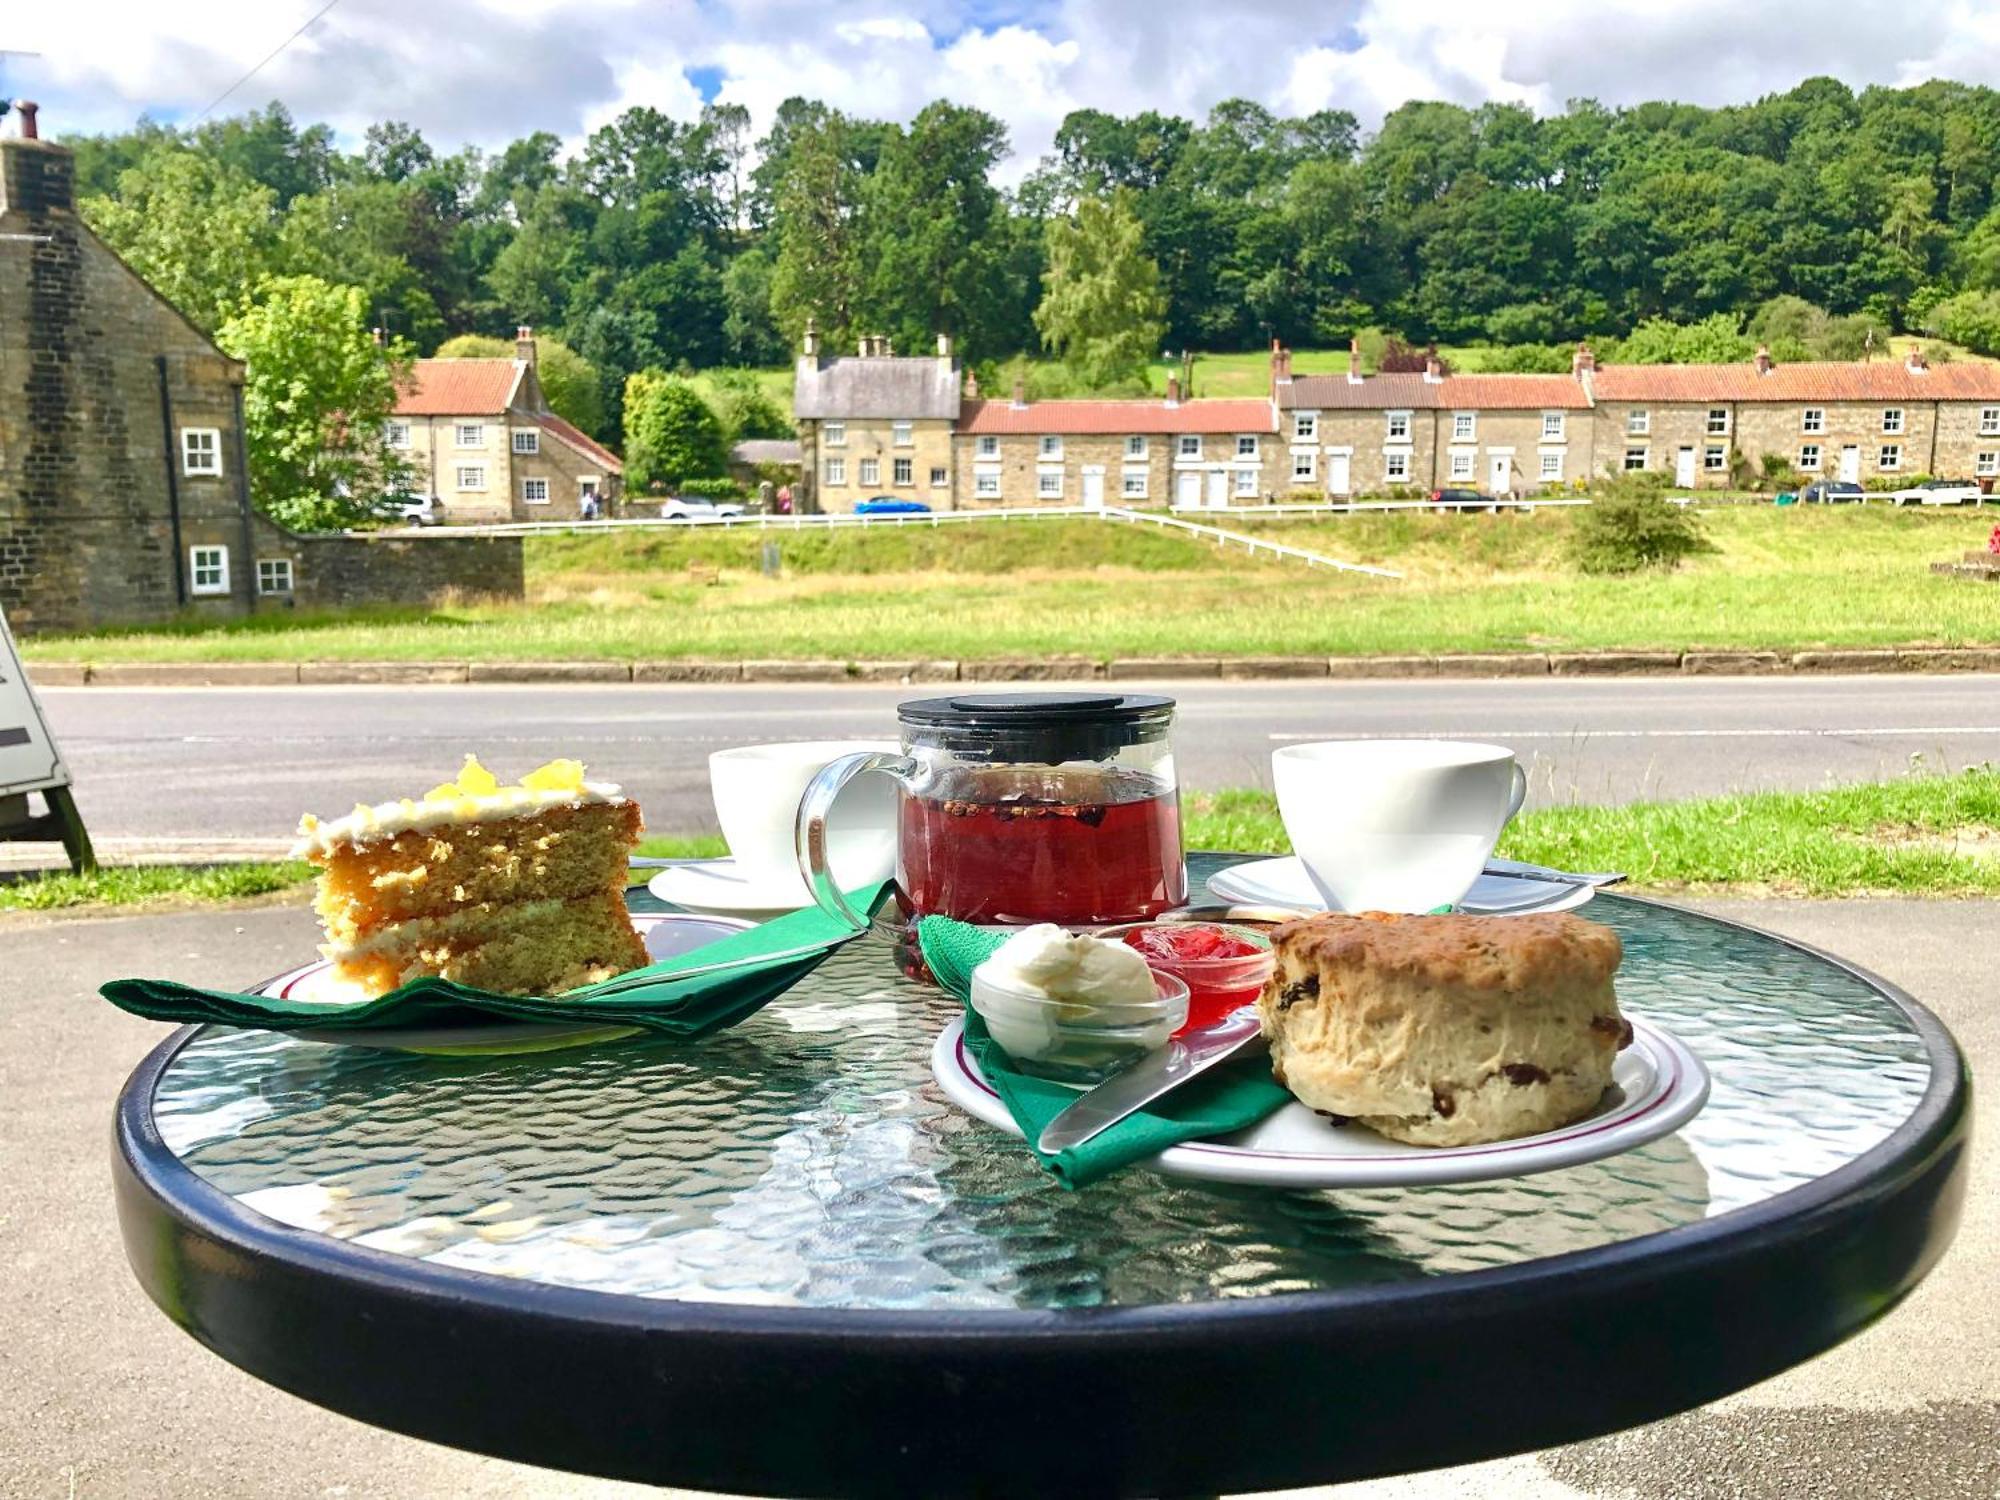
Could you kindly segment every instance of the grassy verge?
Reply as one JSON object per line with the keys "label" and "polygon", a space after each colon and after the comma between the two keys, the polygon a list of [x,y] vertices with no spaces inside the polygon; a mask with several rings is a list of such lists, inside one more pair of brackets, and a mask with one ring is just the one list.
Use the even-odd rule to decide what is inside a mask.
{"label": "grassy verge", "polygon": [[0,913],[105,906],[187,906],[242,900],[299,886],[311,878],[311,868],[301,861],[282,861],[195,867],[159,865],[105,867],[83,874],[51,873],[0,883]]}
{"label": "grassy verge", "polygon": [[[1323,517],[1259,525],[1259,534],[1404,572],[1401,581],[1359,577],[1246,558],[1191,539],[1078,520],[777,538],[784,573],[766,579],[755,565],[760,537],[649,533],[530,539],[528,601],[322,615],[272,613],[244,621],[27,641],[30,658],[97,661],[903,658],[972,660],[1034,655],[1309,654],[1981,644],[2000,641],[2000,599],[1990,589],[1928,575],[1926,563],[1984,545],[1994,513],[1746,506],[1704,512],[1712,549],[1676,571],[1621,578],[1583,578],[1566,565],[1571,513]],[[689,576],[691,562],[722,570],[711,582]]]}

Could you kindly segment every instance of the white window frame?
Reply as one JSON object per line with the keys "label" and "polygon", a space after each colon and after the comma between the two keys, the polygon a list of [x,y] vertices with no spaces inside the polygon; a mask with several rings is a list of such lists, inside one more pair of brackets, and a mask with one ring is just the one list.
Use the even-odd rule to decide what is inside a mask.
{"label": "white window frame", "polygon": [[822,434],[824,445],[830,447],[846,446],[846,425],[844,421],[827,421],[823,425]]}
{"label": "white window frame", "polygon": [[1560,411],[1542,413],[1542,425],[1541,440],[1545,442],[1566,442],[1566,427],[1565,414]]}
{"label": "white window frame", "polygon": [[[538,476],[524,476],[521,482],[523,503],[529,505],[545,505],[550,503],[549,482],[547,478]],[[539,488],[539,496],[535,493]]]}
{"label": "white window frame", "polygon": [[1122,498],[1133,499],[1145,499],[1148,495],[1148,470],[1142,467],[1127,468],[1121,472],[1120,492]]}
{"label": "white window frame", "polygon": [[913,423],[908,421],[894,421],[892,425],[892,447],[914,447]]}
{"label": "white window frame", "polygon": [[411,435],[412,431],[410,421],[391,418],[384,423],[384,445],[393,450],[402,451],[407,450],[412,446]]}
{"label": "white window frame", "polygon": [[292,594],[295,590],[294,573],[292,560],[288,558],[265,558],[256,560],[257,576],[257,594],[261,597],[271,597]]}
{"label": "white window frame", "polygon": [[484,423],[454,423],[454,446],[460,449],[473,449],[485,447]]}
{"label": "white window frame", "polygon": [[1232,490],[1234,496],[1254,496],[1258,494],[1259,470],[1251,467],[1238,467],[1232,471],[1234,476]]}
{"label": "white window frame", "polygon": [[1708,436],[1723,436],[1729,433],[1729,408],[1707,408],[1704,433]]}
{"label": "white window frame", "polygon": [[929,467],[929,484],[932,489],[946,488],[949,484],[949,467],[944,465],[934,465]]}
{"label": "white window frame", "polygon": [[905,455],[892,459],[892,486],[914,487],[914,459]]}
{"label": "white window frame", "polygon": [[1705,444],[1703,450],[1702,470],[1707,473],[1724,472],[1728,469],[1728,450],[1726,445]]}
{"label": "white window frame", "polygon": [[539,431],[534,429],[511,429],[511,451],[514,455],[525,456],[540,455]]}
{"label": "white window frame", "polygon": [[1317,463],[1318,453],[1316,448],[1302,448],[1293,451],[1292,458],[1291,483],[1296,484],[1310,484],[1317,482]]}
{"label": "white window frame", "polygon": [[1177,436],[1176,445],[1176,460],[1201,460],[1203,456],[1203,438],[1197,434],[1182,434]]}
{"label": "white window frame", "polygon": [[228,595],[230,591],[229,547],[220,545],[196,545],[189,548],[189,591],[193,596],[213,596]]}
{"label": "white window frame", "polygon": [[2000,435],[2000,406],[1994,407],[1981,407],[1977,435],[1984,436],[1993,436]]}
{"label": "white window frame", "polygon": [[1542,481],[1560,481],[1563,477],[1563,454],[1558,451],[1547,451],[1539,453],[1540,471],[1539,476]]}
{"label": "white window frame", "polygon": [[1145,460],[1149,453],[1149,439],[1141,434],[1126,435],[1123,456],[1127,460]]}
{"label": "white window frame", "polygon": [[1644,447],[1637,447],[1628,445],[1624,451],[1621,469],[1625,472],[1640,472],[1646,469],[1649,457],[1649,450]]}
{"label": "white window frame", "polygon": [[1456,442],[1476,442],[1477,412],[1453,412],[1451,441]]}
{"label": "white window frame", "polygon": [[182,468],[182,475],[192,477],[220,477],[223,471],[220,429],[211,427],[182,427],[180,431]]}
{"label": "white window frame", "polygon": [[1060,460],[1063,456],[1063,440],[1060,434],[1045,434],[1040,436],[1038,444],[1038,457],[1047,460]]}
{"label": "white window frame", "polygon": [[2000,450],[1986,450],[1977,452],[1975,462],[1975,476],[1980,477],[2000,476]]}
{"label": "white window frame", "polygon": [[1038,498],[1061,498],[1063,493],[1063,469],[1051,467],[1038,470],[1037,477],[1036,491]]}
{"label": "white window frame", "polygon": [[1629,437],[1650,435],[1650,411],[1645,409],[1629,409],[1626,414],[1625,434]]}
{"label": "white window frame", "polygon": [[1803,472],[1817,472],[1823,463],[1823,445],[1816,443],[1803,443],[1800,448],[1797,464],[1798,469]]}
{"label": "white window frame", "polygon": [[1821,407],[1807,407],[1802,410],[1802,421],[1801,432],[1807,434],[1823,434],[1825,430],[1825,409]]}
{"label": "white window frame", "polygon": [[1384,478],[1387,483],[1408,483],[1410,471],[1410,452],[1402,450],[1395,450],[1384,453]]}
{"label": "white window frame", "polygon": [[1474,476],[1475,454],[1470,451],[1457,451],[1449,453],[1448,466],[1448,478],[1454,482],[1470,482]]}
{"label": "white window frame", "polygon": [[1882,417],[1882,432],[1886,435],[1905,435],[1905,409],[1900,407],[1883,408]]}
{"label": "white window frame", "polygon": [[1882,444],[1878,449],[1877,466],[1879,471],[1884,473],[1901,472],[1902,443]]}
{"label": "white window frame", "polygon": [[869,456],[858,459],[856,483],[861,487],[880,487],[880,461],[878,457]]}
{"label": "white window frame", "polygon": [[974,496],[980,498],[998,498],[1001,494],[1001,475],[996,472],[981,472],[974,475]]}
{"label": "white window frame", "polygon": [[824,483],[830,486],[845,486],[847,482],[846,477],[846,463],[844,457],[834,456],[824,460]]}
{"label": "white window frame", "polygon": [[1411,424],[1412,412],[1405,410],[1391,410],[1385,412],[1385,442],[1392,443],[1407,442],[1411,441]]}
{"label": "white window frame", "polygon": [[484,492],[487,488],[487,468],[484,463],[455,465],[454,474],[455,488],[461,492]]}
{"label": "white window frame", "polygon": [[1235,441],[1235,458],[1257,460],[1259,456],[1259,440],[1255,435],[1237,434]]}
{"label": "white window frame", "polygon": [[1297,442],[1316,442],[1318,438],[1317,426],[1318,420],[1318,412],[1295,412],[1293,419],[1293,440]]}
{"label": "white window frame", "polygon": [[994,435],[979,435],[976,439],[976,456],[982,458],[991,458],[999,456],[998,438]]}

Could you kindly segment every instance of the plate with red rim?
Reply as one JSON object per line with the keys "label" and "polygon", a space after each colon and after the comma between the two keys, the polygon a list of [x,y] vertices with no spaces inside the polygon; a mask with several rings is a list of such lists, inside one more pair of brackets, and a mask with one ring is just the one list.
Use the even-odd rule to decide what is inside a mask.
{"label": "plate with red rim", "polygon": [[[285,1034],[310,1042],[435,1055],[492,1055],[549,1050],[629,1037],[645,1028],[596,1022],[555,1022],[494,1020],[455,1025],[408,1027],[301,1028]],[[651,914],[631,918],[653,961],[675,956],[756,925],[746,920],[709,915]],[[260,993],[306,1003],[342,1004],[362,998],[351,983],[336,978],[329,960],[322,958],[271,980]]]}
{"label": "plate with red rim", "polygon": [[[1635,1038],[1614,1061],[1613,1082],[1592,1114],[1556,1130],[1504,1142],[1456,1147],[1423,1147],[1394,1142],[1358,1124],[1335,1125],[1295,1100],[1245,1132],[1172,1146],[1146,1164],[1166,1176],[1299,1190],[1453,1184],[1529,1175],[1608,1158],[1671,1134],[1699,1112],[1709,1095],[1709,1074],[1697,1056],[1663,1028],[1627,1014]],[[976,1118],[1019,1137],[1020,1131],[964,1041],[962,1021],[953,1021],[933,1044],[932,1071],[949,1100]]]}

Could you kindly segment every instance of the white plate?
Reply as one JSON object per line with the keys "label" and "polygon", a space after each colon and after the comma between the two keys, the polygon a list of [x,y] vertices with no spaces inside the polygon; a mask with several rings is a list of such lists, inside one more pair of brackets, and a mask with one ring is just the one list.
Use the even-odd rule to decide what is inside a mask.
{"label": "white plate", "polygon": [[[1696,1056],[1664,1030],[1629,1016],[1635,1039],[1614,1062],[1613,1083],[1592,1115],[1558,1130],[1502,1143],[1460,1147],[1420,1147],[1393,1142],[1360,1125],[1335,1126],[1295,1101],[1249,1129],[1231,1136],[1180,1144],[1161,1153],[1148,1164],[1164,1175],[1210,1181],[1298,1189],[1436,1185],[1529,1175],[1610,1157],[1669,1134],[1699,1112],[1710,1090],[1707,1071]],[[949,1099],[975,1117],[1018,1136],[1020,1132],[963,1041],[961,1021],[955,1021],[940,1036],[932,1052],[932,1071]]]}
{"label": "white plate", "polygon": [[[1241,863],[1208,878],[1209,891],[1224,901],[1277,906],[1298,910],[1323,911],[1328,909],[1298,856],[1288,856]],[[1461,910],[1476,914],[1508,915],[1569,910],[1589,902],[1595,894],[1595,887],[1517,877],[1503,874],[1481,874],[1460,903]]]}
{"label": "white plate", "polygon": [[732,857],[674,860],[651,877],[647,888],[657,899],[688,911],[766,919],[812,906],[813,897],[797,871],[749,874]]}
{"label": "white plate", "polygon": [[[303,1029],[286,1033],[300,1039],[324,1044],[441,1055],[502,1054],[548,1050],[631,1036],[644,1028],[620,1025],[500,1020],[455,1026]],[[755,924],[732,918],[677,919],[670,915],[640,915],[632,919],[654,962],[687,951],[735,931],[747,930]],[[361,997],[351,984],[334,978],[330,961],[322,959],[285,974],[264,987],[264,994],[311,1003],[348,1004]]]}

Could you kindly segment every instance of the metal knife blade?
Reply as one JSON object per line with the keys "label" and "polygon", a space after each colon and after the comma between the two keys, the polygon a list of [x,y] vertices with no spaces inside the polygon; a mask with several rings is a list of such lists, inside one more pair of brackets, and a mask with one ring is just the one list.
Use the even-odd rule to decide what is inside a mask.
{"label": "metal knife blade", "polygon": [[1245,1007],[1217,1024],[1175,1039],[1093,1086],[1046,1124],[1037,1141],[1037,1149],[1048,1155],[1082,1144],[1192,1078],[1261,1040],[1256,1010]]}

